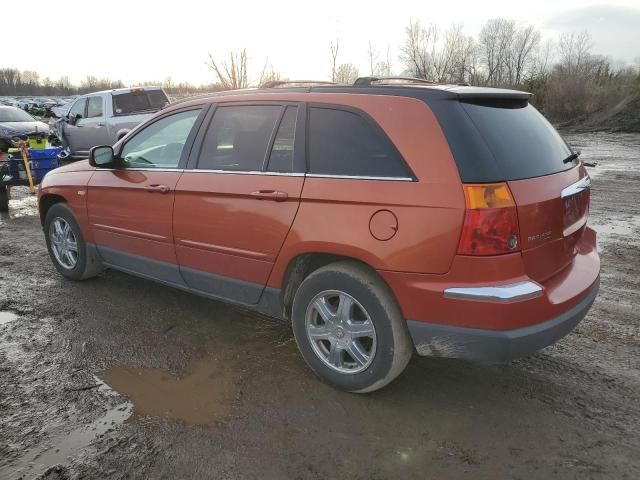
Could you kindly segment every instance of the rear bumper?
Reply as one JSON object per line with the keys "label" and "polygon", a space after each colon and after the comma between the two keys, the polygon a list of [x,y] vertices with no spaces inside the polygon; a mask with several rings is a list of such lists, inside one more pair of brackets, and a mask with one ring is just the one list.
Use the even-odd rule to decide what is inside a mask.
{"label": "rear bumper", "polygon": [[591,306],[599,290],[599,276],[584,298],[576,305],[567,311],[550,320],[518,329],[498,331],[412,321],[408,321],[409,330],[419,355],[440,357],[459,358],[494,363],[503,363],[526,356],[555,342],[569,333],[584,318]]}

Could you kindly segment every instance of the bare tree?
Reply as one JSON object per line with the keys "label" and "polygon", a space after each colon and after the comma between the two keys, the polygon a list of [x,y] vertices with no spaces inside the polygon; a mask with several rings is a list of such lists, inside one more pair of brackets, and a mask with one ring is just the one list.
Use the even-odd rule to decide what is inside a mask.
{"label": "bare tree", "polygon": [[401,49],[401,59],[407,72],[412,75],[418,78],[433,80],[434,74],[434,56],[436,48],[438,33],[437,27],[432,24],[427,27],[423,26],[421,22],[412,20],[409,25],[405,29],[405,41]]}
{"label": "bare tree", "polygon": [[572,71],[578,71],[590,55],[590,51],[593,46],[593,42],[590,33],[586,31],[563,33],[560,37],[558,47],[560,58],[560,64],[565,66]]}
{"label": "bare tree", "polygon": [[248,87],[249,83],[247,69],[247,53],[245,48],[238,52],[229,52],[229,61],[216,61],[211,53],[209,53],[209,61],[205,63],[213,70],[220,84],[226,89],[243,89]]}
{"label": "bare tree", "polygon": [[267,65],[265,62],[265,66],[263,69],[259,80],[259,84],[261,85],[267,82],[282,81],[288,79],[279,72],[275,70],[273,64]]}
{"label": "bare tree", "polygon": [[517,30],[512,46],[512,61],[515,72],[515,77],[513,80],[517,86],[521,84],[526,70],[534,60],[534,56],[539,47],[541,36],[539,31],[532,26],[528,26]]}
{"label": "bare tree", "polygon": [[392,70],[390,52],[390,48],[387,44],[386,55],[383,61],[378,61],[375,65],[373,71],[373,76],[385,77],[392,76]]}
{"label": "bare tree", "polygon": [[486,80],[489,85],[500,85],[513,83],[515,72],[513,60],[513,49],[512,47],[516,33],[516,26],[515,21],[502,18],[494,18],[487,21],[482,28],[478,39],[480,46],[486,71]]}
{"label": "bare tree", "polygon": [[357,79],[359,75],[358,70],[353,64],[348,63],[344,64],[341,64],[337,67],[334,81],[338,83],[351,84]]}
{"label": "bare tree", "polygon": [[368,57],[370,70],[369,71],[370,75],[372,76],[374,75],[375,67],[377,63],[377,59],[378,55],[377,51],[374,47],[371,41],[369,41],[368,44],[367,55]]}
{"label": "bare tree", "polygon": [[330,46],[330,50],[332,59],[332,81],[336,82],[336,78],[337,70],[336,71],[337,64],[337,59],[339,48],[339,40],[337,37],[334,44],[334,42],[331,42]]}

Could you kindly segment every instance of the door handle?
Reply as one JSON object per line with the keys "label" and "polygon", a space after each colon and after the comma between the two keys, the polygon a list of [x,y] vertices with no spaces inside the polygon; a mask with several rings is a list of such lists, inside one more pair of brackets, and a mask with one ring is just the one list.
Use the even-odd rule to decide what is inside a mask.
{"label": "door handle", "polygon": [[268,190],[260,190],[251,193],[251,196],[261,200],[270,200],[280,202],[286,201],[288,197],[287,193],[282,191]]}
{"label": "door handle", "polygon": [[159,184],[153,184],[149,185],[145,185],[144,190],[150,193],[159,193],[164,194],[168,193],[170,190],[169,186]]}
{"label": "door handle", "polygon": [[105,126],[105,123],[98,123],[97,125],[98,127],[102,127]]}

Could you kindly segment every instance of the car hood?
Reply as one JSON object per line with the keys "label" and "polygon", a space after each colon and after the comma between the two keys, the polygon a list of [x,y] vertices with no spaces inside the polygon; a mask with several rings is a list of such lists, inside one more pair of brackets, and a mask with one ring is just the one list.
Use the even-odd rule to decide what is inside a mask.
{"label": "car hood", "polygon": [[77,161],[57,168],[53,171],[57,174],[60,173],[70,172],[91,171],[95,170],[95,168],[89,165],[88,159],[86,160]]}
{"label": "car hood", "polygon": [[38,121],[33,121],[31,122],[0,122],[0,134],[4,134],[4,130],[8,131],[8,136],[15,136],[33,133],[37,130],[40,133],[49,134],[49,129],[48,125],[42,122]]}

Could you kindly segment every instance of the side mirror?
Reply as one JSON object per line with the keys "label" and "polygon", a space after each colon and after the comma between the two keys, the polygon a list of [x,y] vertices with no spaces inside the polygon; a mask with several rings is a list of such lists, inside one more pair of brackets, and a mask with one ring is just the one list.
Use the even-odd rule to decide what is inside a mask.
{"label": "side mirror", "polygon": [[91,148],[89,155],[89,162],[91,166],[100,168],[108,168],[113,166],[114,164],[115,157],[113,148],[110,146],[98,146]]}
{"label": "side mirror", "polygon": [[71,125],[76,125],[77,121],[83,117],[79,114],[70,114],[68,117],[68,123]]}

